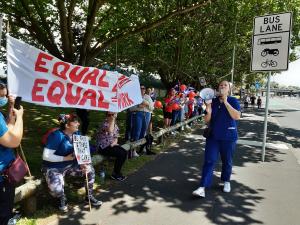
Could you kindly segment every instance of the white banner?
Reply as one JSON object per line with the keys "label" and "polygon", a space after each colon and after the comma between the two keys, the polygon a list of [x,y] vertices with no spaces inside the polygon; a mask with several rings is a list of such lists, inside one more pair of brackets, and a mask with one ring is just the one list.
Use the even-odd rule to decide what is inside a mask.
{"label": "white banner", "polygon": [[22,101],[48,106],[57,107],[83,108],[88,109],[106,111],[119,112],[142,102],[139,80],[136,74],[128,77],[117,72],[113,72],[90,67],[83,67],[65,62],[47,53],[27,44],[8,35],[7,36],[7,50],[8,72],[8,88],[10,94],[22,97]]}

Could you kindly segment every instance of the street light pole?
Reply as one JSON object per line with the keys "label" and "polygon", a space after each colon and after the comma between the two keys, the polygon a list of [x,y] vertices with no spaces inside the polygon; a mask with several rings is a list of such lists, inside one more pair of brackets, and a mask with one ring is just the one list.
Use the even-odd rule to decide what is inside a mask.
{"label": "street light pole", "polygon": [[232,62],[231,77],[231,82],[233,86],[234,71],[235,64],[235,60],[236,44],[236,38],[237,24],[237,20],[235,24],[234,39],[234,45],[232,58]]}
{"label": "street light pole", "polygon": [[0,47],[1,45],[2,36],[3,24],[3,17],[4,16],[0,15]]}

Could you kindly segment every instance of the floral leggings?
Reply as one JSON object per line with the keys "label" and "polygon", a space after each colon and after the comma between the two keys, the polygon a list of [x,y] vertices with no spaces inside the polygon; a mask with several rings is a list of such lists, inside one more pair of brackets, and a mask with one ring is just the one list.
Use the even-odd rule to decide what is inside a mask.
{"label": "floral leggings", "polygon": [[[64,178],[67,174],[67,176],[84,177],[85,179],[85,173],[84,173],[79,165],[72,165],[71,167],[63,168],[47,168],[47,169],[44,174],[45,176],[48,187],[50,189],[50,193],[53,197],[58,198],[64,196]],[[93,185],[95,181],[95,171],[92,165],[87,165],[88,186],[88,190],[89,196],[91,196],[93,192]]]}

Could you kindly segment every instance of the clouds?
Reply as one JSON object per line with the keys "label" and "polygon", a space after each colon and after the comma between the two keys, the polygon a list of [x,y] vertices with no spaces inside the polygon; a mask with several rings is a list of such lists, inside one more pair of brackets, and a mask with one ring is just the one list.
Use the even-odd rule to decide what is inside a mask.
{"label": "clouds", "polygon": [[292,86],[299,86],[300,88],[300,59],[290,63],[289,66],[289,70],[287,71],[285,71],[279,74],[276,74],[273,78],[273,80],[281,85]]}

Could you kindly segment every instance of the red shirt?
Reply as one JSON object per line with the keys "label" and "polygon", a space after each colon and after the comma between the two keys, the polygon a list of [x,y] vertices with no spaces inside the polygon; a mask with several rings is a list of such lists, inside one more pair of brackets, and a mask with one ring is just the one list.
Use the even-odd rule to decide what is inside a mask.
{"label": "red shirt", "polygon": [[174,97],[167,97],[169,98],[165,98],[164,102],[165,100],[165,110],[166,112],[170,112],[171,113],[173,109],[172,108],[172,102],[171,102],[173,98]]}

